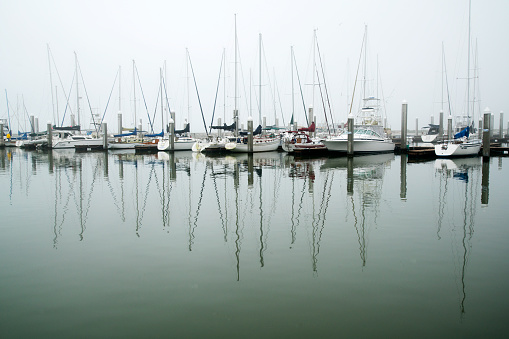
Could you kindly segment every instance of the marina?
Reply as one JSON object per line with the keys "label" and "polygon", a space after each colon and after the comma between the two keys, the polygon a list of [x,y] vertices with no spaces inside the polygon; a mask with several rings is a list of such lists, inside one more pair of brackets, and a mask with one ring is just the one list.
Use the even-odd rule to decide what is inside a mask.
{"label": "marina", "polygon": [[3,337],[68,337],[79,331],[79,337],[146,336],[232,336],[247,329],[247,337],[279,336],[290,337],[330,337],[340,333],[348,337],[398,336],[427,337],[501,337],[509,328],[503,316],[509,302],[505,291],[509,281],[507,264],[509,232],[505,225],[508,157],[437,159],[411,164],[407,155],[381,154],[351,157],[324,157],[301,159],[282,152],[242,153],[209,157],[197,152],[160,152],[153,154],[137,154],[133,151],[77,152],[73,150],[27,151],[16,148],[0,149],[1,224],[0,253],[0,321]]}
{"label": "marina", "polygon": [[505,316],[509,308],[509,236],[507,204],[509,153],[509,125],[506,112],[509,42],[509,0],[414,1],[410,6],[400,0],[328,1],[122,1],[29,1],[1,1],[0,114],[0,338],[448,338],[506,338],[509,328]]}

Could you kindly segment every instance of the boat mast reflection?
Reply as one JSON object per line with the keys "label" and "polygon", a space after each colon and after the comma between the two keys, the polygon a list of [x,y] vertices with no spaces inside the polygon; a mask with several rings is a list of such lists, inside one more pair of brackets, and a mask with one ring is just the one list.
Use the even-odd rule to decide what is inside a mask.
{"label": "boat mast reflection", "polygon": [[[481,165],[479,158],[462,158],[460,159],[437,159],[435,162],[435,170],[445,179],[439,183],[444,184],[443,199],[438,201],[443,205],[442,210],[439,214],[438,229],[442,228],[442,220],[445,215],[444,209],[446,201],[461,201],[461,206],[460,213],[461,227],[456,227],[456,220],[460,218],[454,218],[456,210],[452,210],[452,227],[451,231],[453,236],[457,234],[455,231],[461,229],[460,249],[455,249],[453,244],[453,252],[458,253],[459,259],[457,269],[459,272],[461,286],[460,289],[460,314],[462,319],[466,312],[465,308],[467,287],[466,289],[466,272],[469,259],[469,255],[472,248],[472,239],[474,232],[474,225],[477,208],[476,197],[478,197],[479,181],[479,168]],[[455,179],[452,183],[452,190],[447,191],[447,180]],[[459,185],[460,191],[453,190]]]}

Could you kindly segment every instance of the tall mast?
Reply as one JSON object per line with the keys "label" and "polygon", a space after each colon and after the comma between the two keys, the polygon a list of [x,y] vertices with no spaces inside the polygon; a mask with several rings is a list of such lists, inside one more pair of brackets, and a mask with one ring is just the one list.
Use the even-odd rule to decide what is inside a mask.
{"label": "tall mast", "polygon": [[[187,96],[187,115],[189,118],[190,114],[190,100],[189,81],[189,62],[187,62],[186,65],[186,78]],[[188,60],[190,59],[188,50],[186,47],[186,55]]]}
{"label": "tall mast", "polygon": [[234,136],[237,137],[238,135],[238,118],[237,97],[237,66],[237,56],[238,48],[237,43],[238,45],[237,36],[236,13],[235,15],[235,43],[234,41],[235,49],[235,60],[234,67],[235,71],[234,88],[234,121],[235,125]]}
{"label": "tall mast", "polygon": [[76,52],[74,52],[75,56],[76,80],[76,85],[77,103],[77,111],[78,125],[81,126],[80,121],[80,111],[79,102],[80,98],[79,94],[78,77],[78,63],[77,56]]}
{"label": "tall mast", "polygon": [[224,71],[223,76],[223,89],[224,87],[223,94],[223,101],[224,105],[223,112],[223,118],[225,123],[226,121],[226,57],[225,48],[223,48],[223,56],[224,54],[223,63],[223,67]]}
{"label": "tall mast", "polygon": [[315,85],[316,85],[315,81],[315,77],[316,59],[315,61],[316,55],[316,29],[314,29],[313,34],[313,65],[312,70],[313,76],[312,95],[312,104],[313,108],[315,104]]}
{"label": "tall mast", "polygon": [[262,55],[261,51],[262,35],[263,34],[259,33],[259,124],[261,124],[261,97],[262,97],[261,93],[261,89],[262,83],[261,84],[262,78],[261,79],[262,70],[261,72],[262,66],[262,60],[261,55]]}
{"label": "tall mast", "polygon": [[133,59],[133,89],[134,107],[134,123],[136,129],[137,118],[136,109],[136,89],[135,72],[135,62]]}
{"label": "tall mast", "polygon": [[365,42],[364,51],[364,61],[363,88],[363,99],[367,98],[366,97],[366,79],[367,61],[367,25],[365,25],[365,35],[364,44]]}
{"label": "tall mast", "polygon": [[121,111],[121,66],[119,66],[119,114]]}
{"label": "tall mast", "polygon": [[468,124],[470,124],[470,113],[469,109],[470,101],[470,54],[471,46],[470,48],[471,38],[471,0],[469,0],[469,15],[468,36],[468,43],[467,64],[467,114]]}
{"label": "tall mast", "polygon": [[444,57],[445,59],[444,52],[444,44],[442,40],[442,72],[441,76],[442,80],[441,81],[442,85],[441,96],[441,110],[443,113],[444,99]]}
{"label": "tall mast", "polygon": [[160,69],[160,80],[161,104],[161,113],[162,129],[164,135],[164,118],[163,101],[163,72],[161,68]]}
{"label": "tall mast", "polygon": [[291,71],[292,89],[292,119],[294,116],[294,74],[293,57],[293,46],[291,46]]}
{"label": "tall mast", "polygon": [[[49,67],[50,81],[50,86],[52,99],[53,115],[53,119],[55,119],[55,111],[54,96],[53,92],[52,75],[51,66],[50,53],[49,44],[47,44],[48,60]],[[58,116],[56,124],[58,125]]]}

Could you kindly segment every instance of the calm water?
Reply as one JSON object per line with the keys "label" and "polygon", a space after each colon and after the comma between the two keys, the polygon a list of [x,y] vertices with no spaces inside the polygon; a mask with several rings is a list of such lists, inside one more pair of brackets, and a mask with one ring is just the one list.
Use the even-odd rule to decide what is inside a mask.
{"label": "calm water", "polygon": [[386,155],[346,158],[299,160],[281,153],[254,154],[213,158],[187,153],[147,155],[59,152],[43,153],[6,149],[0,151],[0,337],[93,337],[303,337],[485,337],[505,337],[509,329],[509,254],[508,191],[509,158],[493,158],[485,164],[478,158],[407,163],[405,157]]}

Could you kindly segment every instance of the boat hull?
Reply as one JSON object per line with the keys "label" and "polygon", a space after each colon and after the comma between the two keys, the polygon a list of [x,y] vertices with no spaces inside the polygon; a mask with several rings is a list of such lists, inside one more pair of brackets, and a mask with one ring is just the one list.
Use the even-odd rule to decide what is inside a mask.
{"label": "boat hull", "polygon": [[[253,140],[253,153],[260,152],[265,152],[276,151],[280,144],[280,139],[263,139],[259,140]],[[225,145],[226,149],[227,149],[231,152],[236,153],[244,153],[248,152],[248,143],[238,142],[236,143],[229,143]]]}
{"label": "boat hull", "polygon": [[[188,139],[184,140],[180,140],[174,141],[174,146],[173,151],[189,151],[193,150],[193,145],[195,144],[196,140],[192,139],[186,140]],[[170,142],[168,139],[160,140],[157,147],[159,151],[171,151]]]}
{"label": "boat hull", "polygon": [[435,145],[435,152],[436,156],[441,157],[457,157],[474,156],[479,154],[482,144],[480,140],[473,140],[475,141],[461,142],[451,142]]}
{"label": "boat hull", "polygon": [[104,141],[102,138],[92,138],[88,139],[87,137],[87,139],[75,140],[71,139],[67,139],[57,140],[53,142],[52,149],[56,149],[75,148],[76,146],[81,147],[87,147],[102,146]]}
{"label": "boat hull", "polygon": [[[370,140],[353,140],[354,154],[358,153],[369,154],[378,153],[393,152],[395,147],[394,143],[390,139]],[[336,139],[330,139],[322,141],[329,151],[337,152],[342,153],[347,153],[347,146],[348,142],[346,138]]]}

